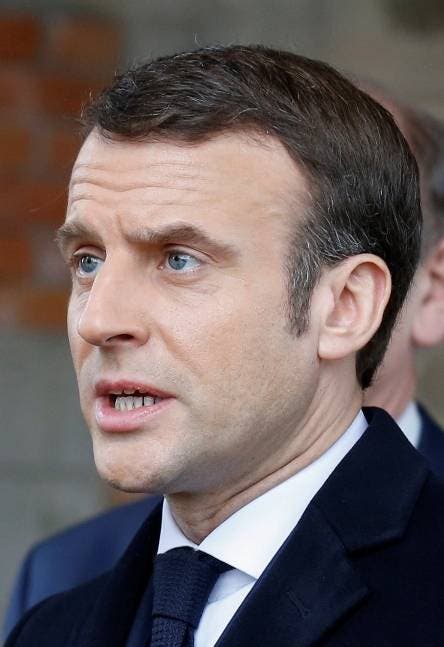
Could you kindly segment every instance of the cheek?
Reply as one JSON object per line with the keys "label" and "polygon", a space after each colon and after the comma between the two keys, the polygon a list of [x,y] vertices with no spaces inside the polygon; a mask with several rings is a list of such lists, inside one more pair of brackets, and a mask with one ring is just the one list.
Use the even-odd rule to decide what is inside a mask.
{"label": "cheek", "polygon": [[78,325],[79,319],[83,310],[83,306],[79,299],[74,299],[72,296],[68,304],[67,317],[67,326],[68,338],[74,365],[77,372],[81,365],[83,355],[85,354],[87,345],[85,341],[82,339],[78,333]]}
{"label": "cheek", "polygon": [[176,325],[172,327],[171,322],[163,327],[167,345],[175,358],[179,358],[207,392],[217,391],[224,400],[242,389],[244,397],[249,395],[244,392],[251,390],[257,394],[258,390],[265,389],[270,375],[286,370],[285,365],[290,361],[289,355],[294,353],[295,339],[288,331],[288,323],[283,308],[280,303],[269,300],[266,309],[262,304],[267,302],[267,297],[255,300],[245,294],[234,301],[218,301],[215,307],[198,309],[194,314],[184,318]]}
{"label": "cheek", "polygon": [[231,364],[235,359],[244,355],[247,351],[246,346],[257,346],[256,340],[264,335],[264,329],[260,322],[260,317],[255,314],[247,299],[240,296],[235,300],[231,298],[206,300],[189,308],[182,308],[175,311],[164,309],[160,327],[162,336],[166,344],[176,357],[179,357],[199,376],[201,367],[218,365],[222,368]]}

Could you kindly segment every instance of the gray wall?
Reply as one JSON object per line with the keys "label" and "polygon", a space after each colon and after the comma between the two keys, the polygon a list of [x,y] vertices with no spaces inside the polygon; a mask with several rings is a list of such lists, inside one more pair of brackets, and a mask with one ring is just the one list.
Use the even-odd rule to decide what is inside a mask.
{"label": "gray wall", "polygon": [[19,560],[31,542],[43,537],[57,529],[93,513],[105,505],[104,490],[95,472],[88,434],[80,414],[75,381],[65,337],[61,335],[38,334],[21,331],[4,331],[0,336],[0,409],[2,436],[0,460],[0,500],[1,516],[0,549],[2,556],[0,564],[0,598],[2,609]]}

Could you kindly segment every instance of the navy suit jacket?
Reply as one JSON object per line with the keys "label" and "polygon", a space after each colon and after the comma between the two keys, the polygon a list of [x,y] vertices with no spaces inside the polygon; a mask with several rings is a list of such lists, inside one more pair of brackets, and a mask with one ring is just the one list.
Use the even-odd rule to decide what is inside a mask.
{"label": "navy suit jacket", "polygon": [[[444,598],[442,591],[444,577],[444,481],[432,473],[423,458],[410,444],[388,415],[379,409],[368,409],[369,427],[315,496],[298,524],[251,591],[218,642],[217,646],[320,647],[441,647],[444,635]],[[150,578],[159,535],[161,510],[160,503],[143,525],[115,567],[95,580],[42,602],[27,613],[11,635],[5,647],[98,647],[124,647],[142,595]]]}
{"label": "navy suit jacket", "polygon": [[[104,513],[55,535],[35,545],[26,556],[17,576],[6,615],[4,631],[5,637],[28,609],[50,595],[66,590],[92,579],[110,569],[117,561],[139,528],[159,499],[152,498],[125,505]],[[423,407],[419,407],[422,425],[419,447],[419,451],[425,456],[433,470],[444,477],[444,433]]]}
{"label": "navy suit jacket", "polygon": [[117,507],[67,529],[33,546],[22,563],[15,582],[5,618],[4,631],[5,638],[27,610],[42,600],[56,593],[67,590],[96,577],[111,568],[121,556],[147,516],[160,501],[160,497],[151,497],[136,502]]}

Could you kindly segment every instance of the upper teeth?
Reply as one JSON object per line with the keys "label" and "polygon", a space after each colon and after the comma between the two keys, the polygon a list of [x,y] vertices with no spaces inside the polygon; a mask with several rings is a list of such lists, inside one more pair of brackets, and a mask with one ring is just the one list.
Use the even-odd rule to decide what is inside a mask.
{"label": "upper teeth", "polygon": [[110,393],[112,395],[119,396],[124,394],[125,395],[132,395],[136,394],[140,395],[140,391],[138,389],[129,387],[125,387],[125,388],[114,391],[111,390]]}
{"label": "upper teeth", "polygon": [[127,395],[125,396],[117,396],[114,405],[115,409],[122,411],[129,410],[145,406],[150,406],[156,403],[160,399],[155,397],[149,396],[139,396]]}

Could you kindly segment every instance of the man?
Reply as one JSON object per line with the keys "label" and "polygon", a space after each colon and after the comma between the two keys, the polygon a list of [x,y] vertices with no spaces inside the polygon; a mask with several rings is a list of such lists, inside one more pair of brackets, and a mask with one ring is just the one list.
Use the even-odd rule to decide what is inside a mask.
{"label": "man", "polygon": [[326,65],[287,53],[256,47],[208,49],[161,59],[122,76],[87,113],[91,128],[72,173],[67,219],[58,237],[74,278],[68,323],[83,412],[91,430],[97,467],[104,478],[124,490],[166,494],[166,501],[148,519],[114,570],[94,582],[46,601],[30,612],[13,633],[7,645],[124,645],[161,644],[280,645],[439,645],[442,635],[441,580],[443,523],[433,513],[443,501],[444,489],[386,413],[376,409],[361,415],[362,389],[368,386],[384,352],[393,325],[412,278],[419,253],[420,219],[415,162],[388,113]]}
{"label": "man", "polygon": [[[442,341],[444,329],[444,128],[440,122],[389,99],[374,88],[362,88],[385,106],[392,114],[414,153],[419,166],[424,224],[420,265],[400,323],[395,330],[381,368],[372,386],[365,393],[366,404],[381,406],[397,419],[398,424],[410,440],[426,458],[436,472],[444,475],[444,434],[424,409],[415,403],[416,377],[414,366],[414,355],[416,348],[432,346]],[[158,497],[151,498],[118,507],[57,534],[33,547],[24,560],[15,584],[5,623],[5,635],[10,632],[26,610],[49,595],[71,588],[104,572],[114,565],[148,514],[158,502]]]}
{"label": "man", "polygon": [[424,222],[420,264],[411,290],[381,367],[372,386],[366,391],[365,403],[384,408],[394,417],[411,442],[426,458],[434,471],[444,477],[444,433],[422,406],[418,406],[414,401],[417,387],[417,378],[415,368],[415,356],[418,348],[433,348],[444,340],[444,127],[442,123],[428,115],[417,112],[395,101],[379,89],[363,87],[368,92],[391,112],[413,151],[419,166],[423,216]]}

